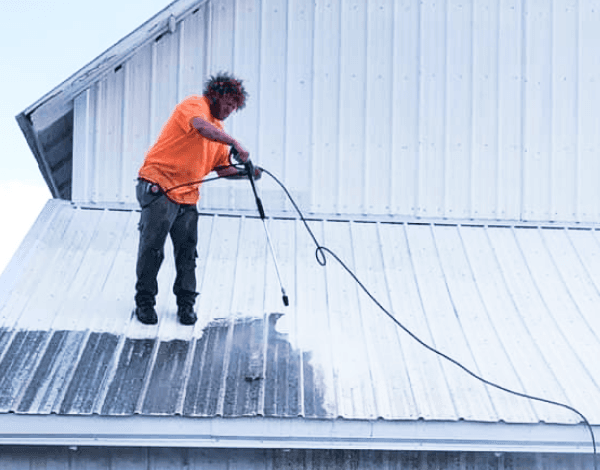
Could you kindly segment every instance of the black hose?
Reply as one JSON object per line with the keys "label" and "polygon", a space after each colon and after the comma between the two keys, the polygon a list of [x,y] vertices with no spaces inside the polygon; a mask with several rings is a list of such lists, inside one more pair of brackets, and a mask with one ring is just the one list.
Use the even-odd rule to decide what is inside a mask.
{"label": "black hose", "polygon": [[[589,432],[593,450],[593,464],[594,470],[598,470],[597,463],[597,447],[593,428],[585,415],[575,408],[567,404],[539,397],[516,391],[490,381],[480,376],[455,359],[429,345],[410,330],[395,317],[381,304],[358,278],[354,272],[330,249],[320,244],[308,224],[302,212],[285,186],[274,174],[259,166],[255,167],[270,176],[283,190],[299,216],[316,247],[315,254],[316,260],[322,267],[327,264],[326,253],[330,254],[352,278],[367,295],[393,322],[419,344],[426,349],[448,361],[458,367],[470,376],[487,385],[507,393],[523,398],[561,407],[570,411],[579,416]],[[257,194],[253,178],[249,175],[261,218],[264,219],[264,210],[260,199]],[[168,189],[165,193],[182,186],[212,181],[222,177],[218,176],[208,179],[179,185]],[[285,305],[290,304],[285,293],[283,300]]]}
{"label": "black hose", "polygon": [[519,392],[500,385],[490,381],[480,376],[455,359],[449,356],[426,343],[404,325],[382,305],[358,278],[354,272],[331,250],[319,243],[309,226],[302,212],[283,183],[271,173],[268,170],[258,167],[265,173],[271,177],[283,190],[299,215],[307,231],[316,245],[315,257],[318,263],[322,266],[326,265],[326,253],[330,254],[352,278],[358,285],[379,308],[400,328],[414,340],[429,351],[434,353],[458,367],[472,377],[487,385],[502,391],[513,395],[531,400],[553,405],[567,409],[580,417],[589,432],[593,450],[593,460],[594,470],[597,470],[597,447],[594,432],[592,427],[585,415],[575,408],[567,404]]}

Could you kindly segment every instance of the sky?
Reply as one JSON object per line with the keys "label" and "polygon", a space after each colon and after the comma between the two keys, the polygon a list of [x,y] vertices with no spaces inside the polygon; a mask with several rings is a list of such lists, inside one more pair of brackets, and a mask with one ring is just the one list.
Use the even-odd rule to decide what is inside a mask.
{"label": "sky", "polygon": [[51,195],[41,175],[34,157],[14,117],[49,92],[117,42],[170,4],[171,0],[147,0],[141,1],[103,0],[99,2],[76,0],[0,0],[0,17],[3,21],[0,30],[0,57],[1,61],[0,90],[0,273],[3,271]]}

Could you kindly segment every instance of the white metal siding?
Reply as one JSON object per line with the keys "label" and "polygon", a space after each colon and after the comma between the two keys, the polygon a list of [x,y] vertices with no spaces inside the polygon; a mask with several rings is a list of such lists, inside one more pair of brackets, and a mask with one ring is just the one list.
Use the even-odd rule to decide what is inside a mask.
{"label": "white metal siding", "polygon": [[[600,56],[596,53],[600,37],[600,2],[596,0],[372,0],[334,0],[327,2],[300,0],[211,0],[177,23],[175,32],[154,38],[75,100],[74,200],[88,202],[134,202],[134,179],[144,155],[177,101],[192,93],[201,93],[203,80],[210,74],[228,69],[245,79],[250,96],[247,108],[226,123],[228,130],[249,148],[255,161],[281,176],[305,209],[318,213],[381,214],[426,217],[526,220],[595,221],[600,215],[600,153]],[[252,208],[246,185],[217,182],[203,188],[202,208]],[[261,182],[270,209],[290,208],[270,181]]]}
{"label": "white metal siding", "polygon": [[248,470],[274,470],[295,469],[302,470],[347,469],[365,470],[380,469],[411,470],[417,468],[424,470],[434,469],[441,470],[493,469],[522,470],[535,468],[584,470],[594,468],[591,456],[560,454],[534,454],[443,452],[397,452],[362,450],[306,450],[300,449],[282,450],[228,449],[160,448],[114,448],[80,447],[8,447],[0,448],[0,463],[5,470],[20,470],[34,468],[43,468],[48,470],[79,469],[110,469],[145,470],[149,469],[224,470],[242,468]]}

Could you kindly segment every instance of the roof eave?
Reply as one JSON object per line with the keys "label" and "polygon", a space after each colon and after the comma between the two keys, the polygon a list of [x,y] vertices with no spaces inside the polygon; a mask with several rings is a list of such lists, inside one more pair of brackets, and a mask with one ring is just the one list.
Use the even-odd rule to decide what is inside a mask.
{"label": "roof eave", "polygon": [[11,432],[0,432],[0,445],[26,445],[179,447],[303,449],[355,449],[388,450],[518,452],[563,453],[593,453],[589,432],[583,425],[486,423],[474,422],[355,420],[321,420],[298,418],[245,417],[237,418],[203,418],[143,416],[138,415],[119,417],[97,416],[31,415],[7,414],[0,416],[1,428]]}

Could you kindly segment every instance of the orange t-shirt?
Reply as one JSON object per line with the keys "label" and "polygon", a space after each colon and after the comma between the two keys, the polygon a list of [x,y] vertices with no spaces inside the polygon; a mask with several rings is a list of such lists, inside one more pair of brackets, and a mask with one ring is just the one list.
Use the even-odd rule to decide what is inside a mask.
{"label": "orange t-shirt", "polygon": [[[208,98],[201,96],[193,95],[179,103],[162,129],[157,140],[147,153],[143,164],[138,173],[140,178],[159,185],[163,191],[167,191],[167,196],[175,202],[182,204],[196,204],[199,199],[199,182],[216,167],[229,164],[229,150],[227,145],[209,140],[200,135],[191,122],[193,118],[200,117],[223,131],[223,123],[211,115]],[[192,182],[197,182],[192,185],[186,185],[169,191],[173,187]]]}

